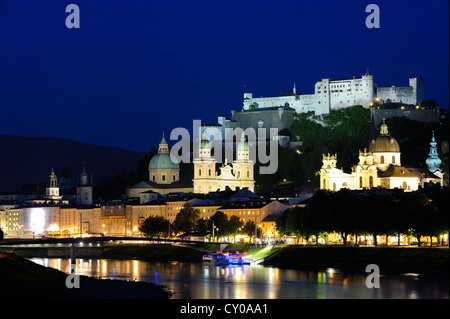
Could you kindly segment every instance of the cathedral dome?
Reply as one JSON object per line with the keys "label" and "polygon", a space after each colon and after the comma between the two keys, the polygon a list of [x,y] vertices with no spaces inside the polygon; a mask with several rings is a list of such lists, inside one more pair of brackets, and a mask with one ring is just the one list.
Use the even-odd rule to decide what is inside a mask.
{"label": "cathedral dome", "polygon": [[158,154],[154,155],[150,161],[148,167],[149,170],[160,169],[175,169],[179,170],[180,168],[178,163],[175,163],[171,160],[168,148],[168,145],[163,135],[162,139],[159,145]]}
{"label": "cathedral dome", "polygon": [[157,154],[155,155],[154,155],[149,164],[148,168],[151,169],[180,169],[179,164],[177,163],[172,162],[172,161],[169,154]]}
{"label": "cathedral dome", "polygon": [[369,148],[369,151],[372,152],[378,153],[391,152],[400,153],[400,147],[398,143],[395,138],[394,138],[388,134],[388,128],[386,124],[385,123],[385,119],[383,119],[383,123],[381,126],[380,132],[379,136],[375,139],[371,141]]}

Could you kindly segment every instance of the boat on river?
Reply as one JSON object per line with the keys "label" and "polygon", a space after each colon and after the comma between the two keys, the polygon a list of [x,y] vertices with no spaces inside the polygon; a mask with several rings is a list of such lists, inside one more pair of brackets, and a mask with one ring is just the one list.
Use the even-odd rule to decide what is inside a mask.
{"label": "boat on river", "polygon": [[203,262],[206,263],[213,263],[216,265],[240,265],[251,264],[251,261],[242,254],[234,253],[236,254],[228,253],[219,253],[215,254],[207,254],[203,256]]}

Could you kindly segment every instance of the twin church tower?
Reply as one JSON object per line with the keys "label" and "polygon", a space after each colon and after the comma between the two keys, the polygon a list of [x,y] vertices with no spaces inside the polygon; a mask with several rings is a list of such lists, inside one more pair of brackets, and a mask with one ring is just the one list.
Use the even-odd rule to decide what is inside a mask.
{"label": "twin church tower", "polygon": [[216,173],[216,160],[211,153],[211,144],[208,140],[205,128],[202,133],[199,151],[199,157],[193,160],[194,170],[193,189],[194,193],[206,193],[219,190],[223,191],[228,187],[232,190],[247,188],[249,191],[254,192],[254,162],[249,159],[249,146],[242,131],[241,137],[236,149],[236,158],[230,166],[225,159],[225,163],[219,167],[220,173]]}
{"label": "twin church tower", "polygon": [[244,134],[241,135],[240,140],[236,148],[236,159],[229,165],[225,159],[225,163],[219,167],[219,173],[217,170],[218,163],[212,153],[212,142],[208,141],[207,130],[203,129],[199,146],[199,153],[198,157],[193,159],[193,179],[189,181],[180,181],[180,167],[178,163],[174,163],[170,158],[168,145],[163,135],[161,142],[159,144],[158,154],[154,155],[150,161],[148,168],[149,172],[149,189],[159,192],[166,192],[169,190],[173,192],[189,192],[206,194],[210,192],[223,191],[229,188],[233,190],[246,188],[250,191],[254,192],[254,162],[249,159],[249,147]]}
{"label": "twin church tower", "polygon": [[[81,205],[93,205],[93,190],[92,179],[90,182],[86,170],[85,163],[83,163],[83,168],[82,172],[80,176],[79,182],[76,188],[76,204]],[[49,182],[46,188],[46,198],[52,200],[57,201],[62,199],[62,195],[60,195],[60,188],[62,185],[61,181],[65,179],[63,176],[58,183],[58,179],[52,167],[51,172],[49,178]],[[70,183],[69,186],[70,189]]]}

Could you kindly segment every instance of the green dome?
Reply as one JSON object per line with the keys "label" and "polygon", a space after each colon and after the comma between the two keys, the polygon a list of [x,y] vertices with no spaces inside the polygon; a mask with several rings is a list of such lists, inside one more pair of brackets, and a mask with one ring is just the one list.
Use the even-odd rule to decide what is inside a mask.
{"label": "green dome", "polygon": [[211,148],[210,144],[208,140],[202,140],[200,146],[201,149],[207,149]]}
{"label": "green dome", "polygon": [[242,133],[241,136],[240,143],[238,144],[237,151],[248,151],[248,145],[245,139],[244,133]]}
{"label": "green dome", "polygon": [[153,157],[149,163],[148,168],[149,170],[162,169],[177,169],[179,170],[180,168],[178,163],[174,163],[171,161],[167,142],[166,141],[163,134],[162,140],[161,141],[159,145],[158,154],[154,155]]}
{"label": "green dome", "polygon": [[179,164],[171,161],[170,156],[169,154],[158,154],[154,155],[149,164],[148,169],[153,169],[151,170],[158,169],[180,169]]}
{"label": "green dome", "polygon": [[237,151],[248,151],[248,144],[245,142],[241,142],[238,144]]}

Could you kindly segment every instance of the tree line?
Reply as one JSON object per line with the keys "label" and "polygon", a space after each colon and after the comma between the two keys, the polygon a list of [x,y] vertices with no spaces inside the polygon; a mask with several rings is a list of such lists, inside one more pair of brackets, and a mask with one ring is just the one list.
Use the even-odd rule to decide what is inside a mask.
{"label": "tree line", "polygon": [[335,192],[324,190],[317,191],[305,207],[294,207],[285,211],[276,222],[278,232],[282,235],[294,235],[298,237],[307,239],[312,236],[323,237],[327,243],[327,235],[334,232],[340,234],[343,240],[343,244],[347,245],[347,236],[373,235],[375,245],[378,245],[377,236],[386,235],[398,236],[404,234],[417,237],[419,247],[423,236],[433,236],[438,238],[442,234],[449,234],[449,193],[447,187],[436,192],[431,200],[424,193],[416,192],[404,193],[400,196],[370,194],[366,196],[359,196],[349,190],[345,189]]}
{"label": "tree line", "polygon": [[[255,223],[252,221],[243,222],[238,216],[233,216],[229,217],[221,211],[217,211],[214,215],[209,218],[200,218],[200,211],[189,204],[186,204],[177,215],[173,223],[161,216],[151,216],[147,217],[139,228],[140,232],[147,237],[162,237],[169,238],[179,234],[189,234],[203,236],[209,236],[213,240],[222,237],[234,237],[240,234],[246,235],[250,237],[254,236],[255,232]],[[214,228],[214,238],[212,238],[213,232]]]}

